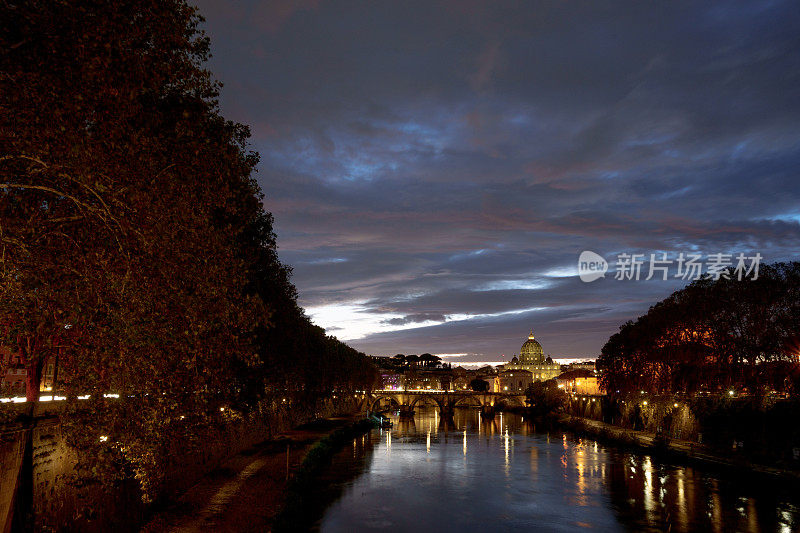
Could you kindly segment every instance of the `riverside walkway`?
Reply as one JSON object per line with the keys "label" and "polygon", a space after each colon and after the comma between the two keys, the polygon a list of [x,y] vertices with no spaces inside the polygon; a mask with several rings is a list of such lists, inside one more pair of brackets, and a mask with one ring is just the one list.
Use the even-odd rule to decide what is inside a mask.
{"label": "riverside walkway", "polygon": [[271,530],[272,522],[284,503],[287,481],[287,463],[289,475],[296,470],[309,448],[317,441],[338,428],[350,425],[356,418],[331,418],[304,425],[243,451],[223,463],[204,477],[177,500],[155,515],[142,529],[143,533],[171,532],[175,533],[265,531]]}

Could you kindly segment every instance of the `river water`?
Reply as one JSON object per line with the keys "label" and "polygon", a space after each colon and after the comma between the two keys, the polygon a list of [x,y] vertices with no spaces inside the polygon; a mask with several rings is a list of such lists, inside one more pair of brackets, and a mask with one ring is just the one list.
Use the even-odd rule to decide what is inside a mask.
{"label": "river water", "polygon": [[557,430],[541,431],[518,415],[505,414],[483,421],[478,410],[457,409],[453,420],[444,423],[434,409],[420,409],[413,420],[394,420],[394,427],[362,435],[336,457],[330,471],[320,480],[326,491],[327,506],[317,527],[324,533],[375,531],[421,532],[428,531],[488,532],[503,531],[774,531],[787,532],[800,531],[800,501],[796,487],[754,478],[746,474],[665,463],[647,455],[632,453]]}

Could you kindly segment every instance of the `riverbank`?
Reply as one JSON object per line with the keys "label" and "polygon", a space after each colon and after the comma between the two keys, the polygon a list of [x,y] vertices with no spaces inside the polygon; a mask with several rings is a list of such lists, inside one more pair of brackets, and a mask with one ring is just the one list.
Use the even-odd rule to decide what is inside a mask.
{"label": "riverbank", "polygon": [[353,427],[359,417],[348,416],[327,418],[306,424],[280,434],[243,451],[226,461],[203,478],[178,499],[154,515],[142,529],[142,533],[153,533],[167,531],[185,533],[213,530],[218,532],[259,531],[270,531],[277,516],[286,505],[287,490],[293,478],[316,443],[344,428]]}
{"label": "riverbank", "polygon": [[329,484],[320,481],[320,473],[330,465],[334,455],[355,438],[368,432],[375,428],[375,423],[367,419],[362,419],[348,427],[338,429],[320,440],[311,447],[297,471],[292,477],[287,487],[286,493],[285,504],[273,523],[273,532],[278,533],[309,530],[317,518],[317,512],[321,513],[325,508],[323,495],[319,494],[320,484],[324,487]]}
{"label": "riverbank", "polygon": [[678,439],[666,439],[649,432],[619,427],[599,421],[571,415],[561,415],[551,419],[557,424],[575,434],[588,436],[600,441],[634,448],[654,454],[670,456],[686,462],[697,462],[723,469],[734,469],[739,473],[745,472],[764,477],[800,484],[800,472],[751,462],[745,456],[734,453],[726,454],[715,448],[696,442]]}
{"label": "riverbank", "polygon": [[[311,405],[293,401],[265,403],[249,413],[241,413],[226,409],[215,423],[195,426],[190,430],[175,418],[176,429],[166,448],[155,448],[160,457],[158,471],[154,473],[159,483],[154,504],[148,504],[143,501],[140,479],[132,475],[103,481],[79,465],[96,464],[97,450],[71,446],[70,437],[83,432],[82,426],[73,424],[65,430],[64,420],[68,421],[75,415],[63,416],[68,402],[37,402],[33,404],[4,404],[0,410],[0,461],[3,467],[0,477],[0,530],[111,532],[137,532],[154,512],[170,502],[174,502],[211,473],[224,479],[220,473],[227,462],[241,456],[252,457],[260,450],[258,444],[272,442],[309,420],[360,411],[359,399],[340,396]],[[109,436],[109,443],[125,442],[126,435],[122,431]],[[130,463],[122,463],[119,473],[129,472]]]}

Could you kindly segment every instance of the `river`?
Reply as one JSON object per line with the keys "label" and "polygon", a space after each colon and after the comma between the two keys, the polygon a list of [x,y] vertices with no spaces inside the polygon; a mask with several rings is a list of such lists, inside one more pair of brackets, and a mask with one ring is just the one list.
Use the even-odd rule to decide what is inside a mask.
{"label": "river", "polygon": [[316,527],[324,533],[375,531],[423,532],[428,531],[493,532],[498,531],[765,531],[800,532],[800,505],[796,488],[734,472],[672,464],[641,454],[611,447],[558,430],[540,431],[522,416],[507,413],[483,421],[478,410],[458,408],[452,421],[442,422],[435,409],[424,408],[410,420],[394,419],[394,427],[362,436],[337,455],[330,470],[323,477],[326,509]]}

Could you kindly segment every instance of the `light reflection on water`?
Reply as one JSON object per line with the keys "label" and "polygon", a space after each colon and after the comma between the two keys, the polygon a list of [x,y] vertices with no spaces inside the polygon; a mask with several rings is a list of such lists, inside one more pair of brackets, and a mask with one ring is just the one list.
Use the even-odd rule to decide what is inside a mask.
{"label": "light reflection on water", "polygon": [[[583,529],[606,531],[800,531],[800,512],[792,491],[764,482],[737,479],[734,475],[660,463],[649,456],[629,453],[557,431],[541,432],[517,415],[506,413],[493,419],[481,419],[478,410],[459,409],[452,420],[442,420],[434,409],[421,409],[413,419],[397,420],[393,429],[376,431],[377,438],[358,438],[364,472],[344,486],[342,496],[326,510],[320,525],[322,532],[459,530],[464,531],[573,531]],[[374,448],[365,448],[365,442],[374,442]]]}

